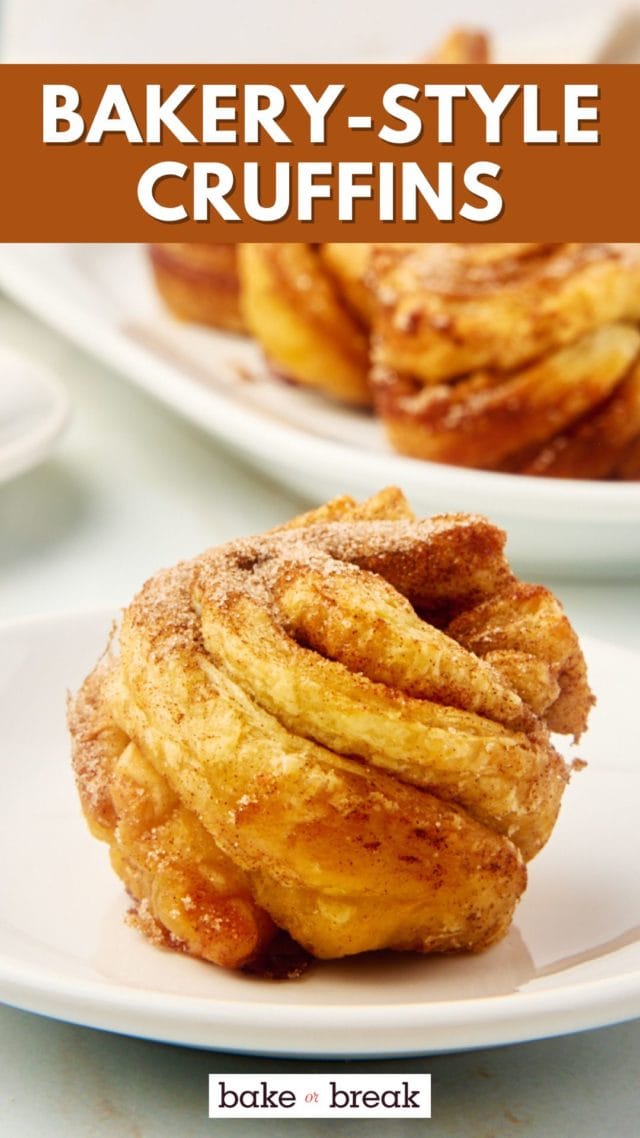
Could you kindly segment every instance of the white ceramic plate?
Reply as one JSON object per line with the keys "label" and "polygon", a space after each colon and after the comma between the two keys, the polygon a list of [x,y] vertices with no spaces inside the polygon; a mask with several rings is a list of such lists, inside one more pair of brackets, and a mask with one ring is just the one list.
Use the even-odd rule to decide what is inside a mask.
{"label": "white ceramic plate", "polygon": [[46,458],[68,417],[69,405],[67,395],[59,383],[46,371],[21,354],[2,347],[0,351],[0,483],[15,477]]}
{"label": "white ceramic plate", "polygon": [[509,532],[509,553],[518,568],[527,572],[629,573],[640,568],[640,485],[529,478],[467,470],[404,458],[391,452],[380,425],[369,415],[335,406],[317,394],[282,384],[268,375],[257,348],[245,339],[179,323],[166,312],[156,297],[142,248],[124,245],[74,246],[0,246],[0,284],[37,315],[227,445],[239,451],[267,473],[317,501],[345,492],[363,496],[387,484],[400,484],[420,513],[456,510],[488,513]]}
{"label": "white ceramic plate", "polygon": [[589,768],[573,778],[553,840],[531,867],[529,888],[518,910],[515,925],[503,943],[484,954],[440,959],[389,955],[316,966],[302,981],[278,984],[244,977],[153,947],[123,923],[126,904],[121,885],[109,869],[106,848],[90,837],[82,820],[69,768],[69,750],[64,721],[66,688],[77,686],[100,652],[112,619],[105,613],[20,622],[0,629],[0,712],[3,792],[0,802],[0,998],[14,1005],[87,1025],[181,1044],[275,1055],[328,1056],[387,1056],[486,1046],[574,1031],[623,1020],[640,1013],[640,896],[637,885],[640,839],[638,826],[640,726],[631,695],[639,657],[596,641],[588,645],[593,683],[601,698],[580,753],[589,759]]}

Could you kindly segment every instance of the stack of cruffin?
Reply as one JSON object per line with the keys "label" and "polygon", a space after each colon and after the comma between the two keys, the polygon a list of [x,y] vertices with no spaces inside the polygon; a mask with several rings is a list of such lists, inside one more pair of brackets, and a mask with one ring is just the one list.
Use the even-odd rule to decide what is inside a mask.
{"label": "stack of cruffin", "polygon": [[[375,409],[395,450],[415,458],[503,472],[586,479],[638,480],[640,476],[640,244],[379,244],[332,243],[321,245],[269,244],[151,246],[150,256],[158,289],[175,315],[255,337],[274,374],[351,406]],[[431,60],[449,63],[489,61],[486,36],[461,30],[452,34]]]}
{"label": "stack of cruffin", "polygon": [[[545,244],[354,245],[240,244],[234,266],[229,247],[207,247],[208,272],[199,284],[210,293],[205,322],[248,332],[260,343],[273,373],[355,407],[374,407],[397,451],[415,458],[498,471],[569,478],[638,480],[640,471],[640,244]],[[157,278],[172,309],[187,319],[194,314],[175,304],[175,294],[184,287],[182,257],[196,257],[196,246],[153,250]],[[229,298],[221,305],[216,297],[225,289],[236,298],[230,321],[225,318]],[[166,280],[168,262],[177,281]]]}
{"label": "stack of cruffin", "polygon": [[301,968],[296,946],[319,958],[334,958],[381,948],[427,952],[483,949],[505,935],[527,880],[526,863],[547,843],[570,772],[551,742],[550,732],[580,735],[592,703],[581,646],[560,605],[548,589],[518,582],[503,554],[504,534],[484,518],[459,514],[416,520],[400,491],[391,488],[360,504],[343,497],[266,534],[223,545],[151,578],[124,613],[117,652],[110,648],[69,707],[76,780],[91,831],[110,845],[112,864],[131,894],[134,922],[151,940],[225,966],[287,975]]}

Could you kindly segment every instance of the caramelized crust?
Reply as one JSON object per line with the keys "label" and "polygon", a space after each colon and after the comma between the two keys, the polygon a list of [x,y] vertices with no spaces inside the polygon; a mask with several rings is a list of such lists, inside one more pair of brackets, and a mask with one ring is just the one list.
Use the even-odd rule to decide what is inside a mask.
{"label": "caramelized crust", "polygon": [[361,325],[347,309],[334,283],[325,270],[318,254],[311,246],[299,244],[245,244],[239,250],[239,268],[242,292],[242,307],[247,328],[260,344],[271,367],[283,378],[324,391],[328,395],[350,404],[366,406],[371,402],[367,378],[368,368],[367,340]]}
{"label": "caramelized crust", "polygon": [[[552,439],[532,456],[516,459],[515,469],[524,474],[583,479],[601,479],[621,476],[632,448],[640,442],[640,365],[636,362],[626,377],[605,401]],[[636,466],[635,472],[630,467],[623,476],[628,480],[639,479],[640,472]]]}
{"label": "caramelized crust", "polygon": [[614,478],[626,480],[640,480],[640,437],[636,437],[624,450],[621,456],[619,456],[612,473]]}
{"label": "caramelized crust", "polygon": [[541,586],[515,582],[499,594],[458,616],[448,627],[447,631],[456,641],[481,658],[491,660],[493,665],[530,706],[528,668],[530,658],[536,659],[547,671],[549,678],[537,688],[537,713],[543,717],[552,731],[580,736],[585,728],[593,700],[587,683],[585,665],[576,635],[560,604],[550,591]]}
{"label": "caramelized crust", "polygon": [[116,724],[109,689],[116,680],[118,665],[114,659],[105,659],[90,674],[69,708],[69,724],[73,745],[73,767],[85,817],[93,834],[109,844],[112,866],[126,886],[133,902],[132,919],[144,934],[155,943],[181,950],[225,967],[256,966],[267,957],[276,929],[268,915],[256,905],[242,872],[226,856],[190,810],[185,807],[160,770],[152,762],[148,752]]}
{"label": "caramelized crust", "polygon": [[443,64],[455,64],[472,63],[482,64],[490,62],[489,40],[485,33],[476,29],[461,28],[453,30],[440,45],[434,54],[430,57],[432,62]]}
{"label": "caramelized crust", "polygon": [[[110,846],[114,866],[137,901],[141,931],[231,968],[263,958],[278,926],[316,957],[334,957],[384,947],[425,952],[482,948],[504,935],[526,882],[525,861],[546,843],[569,775],[549,740],[545,719],[557,729],[579,734],[591,699],[577,640],[548,591],[518,586],[503,556],[504,535],[483,519],[457,514],[417,522],[399,492],[390,489],[361,506],[342,498],[261,537],[231,543],[154,577],[129,606],[122,621],[119,655],[99,664],[69,709],[76,776],[87,817]],[[417,613],[438,613],[445,632]]]}
{"label": "caramelized crust", "polygon": [[[372,379],[376,407],[396,448],[410,456],[458,465],[492,469],[521,469],[533,473],[545,473],[534,466],[541,447],[572,428],[575,423],[607,402],[628,374],[640,349],[640,333],[629,325],[617,324],[604,326],[507,378],[484,372],[454,383],[425,387],[389,371],[375,370]],[[623,404],[635,406],[635,381],[630,381],[623,389]],[[605,415],[604,427],[612,437],[612,419],[624,422],[624,411]],[[618,428],[624,446],[628,441],[627,424],[633,434],[637,428],[637,418]],[[579,438],[574,442],[572,453],[578,452]],[[611,437],[612,450],[621,449]],[[522,462],[521,453],[534,457]],[[598,419],[593,434],[598,434]]]}
{"label": "caramelized crust", "polygon": [[555,246],[449,245],[426,245],[403,253],[378,247],[372,253],[370,283],[379,305],[373,350],[375,364],[430,385],[482,369],[506,374],[577,340],[606,323],[640,320],[640,245],[559,245]]}
{"label": "caramelized crust", "polygon": [[240,309],[236,246],[231,244],[194,244],[149,245],[149,258],[157,289],[170,311],[178,318],[234,332],[245,331]]}
{"label": "caramelized crust", "polygon": [[373,245],[362,243],[326,243],[318,247],[319,256],[329,275],[334,279],[345,302],[359,318],[363,325],[369,327],[373,320],[375,312],[374,302],[366,284],[369,259]]}
{"label": "caramelized crust", "polygon": [[117,814],[114,807],[110,785],[116,763],[129,743],[129,737],[116,724],[104,697],[104,684],[111,667],[111,661],[102,659],[89,675],[75,698],[68,703],[68,721],[72,743],[72,763],[83,811],[92,831],[98,837],[109,841],[117,823]]}

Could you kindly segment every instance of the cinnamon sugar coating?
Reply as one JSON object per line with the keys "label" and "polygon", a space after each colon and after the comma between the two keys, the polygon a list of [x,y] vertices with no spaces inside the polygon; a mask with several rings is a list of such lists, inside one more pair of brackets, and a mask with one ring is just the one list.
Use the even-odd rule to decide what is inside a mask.
{"label": "cinnamon sugar coating", "polygon": [[114,866],[138,904],[138,925],[146,935],[227,967],[263,967],[278,928],[311,955],[328,958],[382,948],[426,952],[482,949],[505,934],[526,881],[525,863],[546,843],[554,824],[569,772],[549,739],[549,728],[579,735],[592,700],[576,635],[549,591],[516,582],[503,553],[504,535],[483,518],[454,514],[416,521],[399,491],[389,489],[362,504],[342,498],[264,535],[230,543],[154,576],[124,612],[117,654],[100,662],[69,709],[76,776],[85,813],[96,834],[109,842]]}

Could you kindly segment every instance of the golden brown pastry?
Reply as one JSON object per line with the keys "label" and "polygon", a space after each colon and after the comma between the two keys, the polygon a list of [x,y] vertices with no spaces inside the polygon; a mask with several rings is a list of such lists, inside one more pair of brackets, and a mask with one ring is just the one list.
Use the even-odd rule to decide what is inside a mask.
{"label": "golden brown pastry", "polygon": [[488,36],[483,32],[476,29],[459,28],[452,31],[439,46],[433,55],[429,57],[432,62],[443,64],[482,64],[490,62],[490,48]]}
{"label": "golden brown pastry", "polygon": [[625,449],[616,461],[612,474],[614,478],[628,481],[635,480],[640,480],[640,433]]}
{"label": "golden brown pastry", "polygon": [[[636,362],[640,348],[640,331],[628,324],[608,324],[506,376],[483,370],[463,379],[426,386],[379,367],[373,370],[372,379],[376,408],[396,449],[410,456],[458,465],[490,469],[520,470],[535,474],[556,473],[571,477],[579,476],[578,448],[582,453],[582,476],[599,477],[610,472],[616,457],[639,430],[637,400]],[[608,450],[590,448],[589,440],[596,445],[600,439]],[[592,423],[576,431],[575,424]]]}
{"label": "golden brown pastry", "polygon": [[327,395],[353,405],[369,405],[371,401],[368,383],[368,344],[363,326],[346,305],[333,279],[327,272],[317,250],[305,244],[263,244],[243,244],[238,252],[243,315],[247,328],[260,344],[273,371],[285,379],[321,390]]}
{"label": "golden brown pastry", "polygon": [[173,314],[185,320],[236,332],[249,332],[260,343],[271,370],[282,379],[317,389],[347,404],[370,405],[368,344],[364,328],[368,318],[369,295],[364,281],[370,246],[266,244],[250,245],[195,244],[153,245],[148,248],[157,290]]}
{"label": "golden brown pastry", "polygon": [[345,304],[350,307],[366,328],[370,327],[375,314],[374,300],[367,285],[368,267],[373,245],[364,243],[348,243],[326,243],[318,247],[320,260],[336,284]]}
{"label": "golden brown pastry", "polygon": [[161,296],[173,314],[181,319],[235,332],[245,331],[240,308],[236,246],[231,244],[176,244],[149,245],[149,258],[156,286]]}
{"label": "golden brown pastry", "polygon": [[142,741],[134,741],[116,725],[109,689],[115,678],[116,662],[109,658],[102,661],[88,678],[69,710],[75,772],[83,809],[92,833],[109,844],[112,864],[134,901],[133,921],[152,942],[183,950],[226,967],[236,967],[263,956],[276,931],[266,912],[255,905],[246,879],[179,797],[161,771],[154,766]]}
{"label": "golden brown pastry", "polygon": [[109,842],[113,864],[132,896],[139,926],[151,938],[228,967],[274,968],[264,961],[285,935],[312,955],[328,959],[379,948],[425,952],[482,949],[505,934],[526,881],[525,864],[549,838],[569,772],[550,742],[548,728],[580,735],[592,700],[576,635],[548,590],[517,584],[503,554],[504,535],[484,519],[463,514],[416,520],[399,491],[387,490],[360,506],[344,497],[263,536],[229,543],[151,578],[123,615],[118,654],[110,649],[69,707],[75,771],[84,812],[95,835]]}
{"label": "golden brown pastry", "polygon": [[[338,243],[319,245],[262,243],[253,245],[181,244],[150,246],[150,258],[158,290],[173,313],[184,319],[234,331],[246,331],[258,341],[273,372],[286,380],[322,391],[326,395],[352,405],[370,406],[368,338],[365,331],[373,318],[374,303],[366,281],[371,244]],[[488,39],[482,32],[456,28],[428,58],[435,63],[481,63],[489,61]]]}
{"label": "golden brown pastry", "polygon": [[377,246],[372,258],[370,281],[379,301],[375,333],[374,359],[377,364],[429,386],[483,369],[506,375],[573,342],[607,323],[640,320],[640,245],[475,245],[453,244],[416,246],[405,251]]}
{"label": "golden brown pastry", "polygon": [[634,478],[633,448],[640,434],[637,365],[640,347],[640,245],[486,245],[373,247],[368,282],[379,301],[374,322],[371,384],[377,411],[396,450],[413,457],[491,470],[573,478]]}
{"label": "golden brown pastry", "polygon": [[633,449],[640,443],[640,364],[636,361],[632,368],[604,402],[598,404],[595,410],[580,417],[565,430],[551,439],[548,444],[532,453],[516,456],[513,469],[526,474],[587,479],[624,478],[629,481],[640,476],[636,468],[635,475],[629,459]]}

